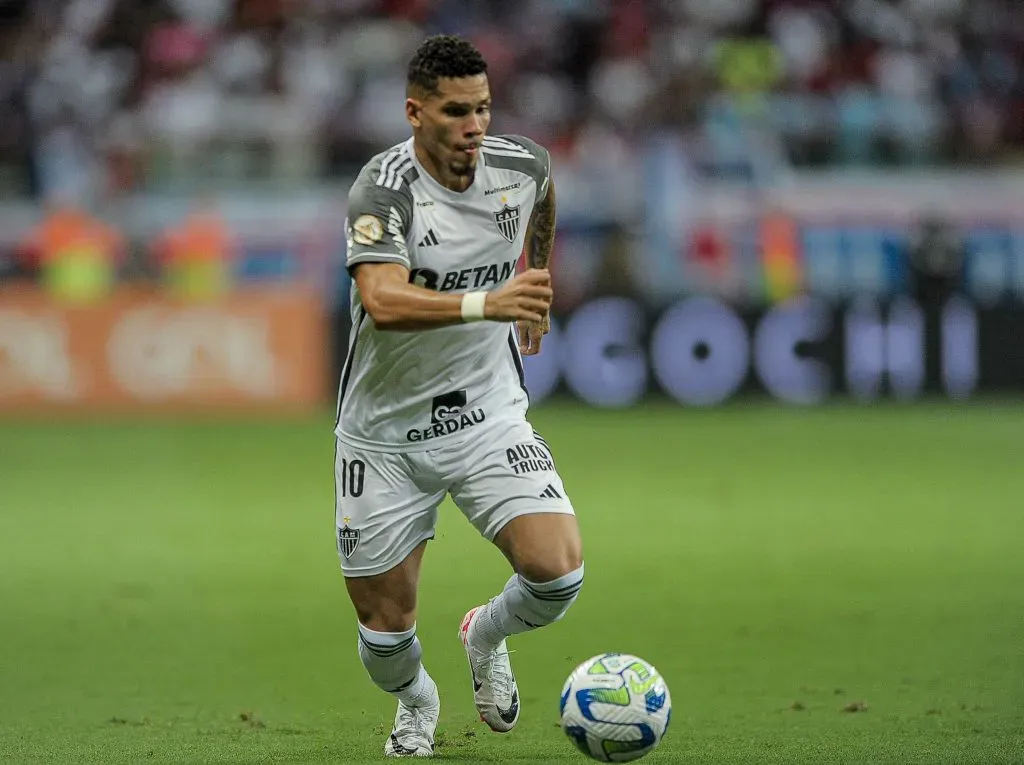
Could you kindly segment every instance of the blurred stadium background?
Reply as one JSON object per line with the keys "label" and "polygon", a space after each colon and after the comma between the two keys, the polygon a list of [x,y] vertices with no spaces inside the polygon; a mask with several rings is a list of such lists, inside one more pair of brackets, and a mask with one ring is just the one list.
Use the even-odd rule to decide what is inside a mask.
{"label": "blurred stadium background", "polygon": [[[315,362],[299,362],[303,379],[283,394],[265,376],[281,372],[281,339],[247,339],[264,350],[264,388],[244,389],[252,369],[214,372],[225,398],[319,400],[331,386],[344,349],[347,291],[342,230],[347,185],[367,157],[408,135],[402,105],[404,64],[423,34],[444,30],[470,35],[490,59],[497,131],[527,134],[552,148],[561,202],[555,272],[559,329],[548,352],[529,366],[535,402],[560,389],[594,405],[630,405],[652,388],[687,403],[717,403],[750,386],[802,403],[845,392],[863,398],[934,391],[958,398],[1024,384],[1019,305],[1024,293],[1024,226],[1020,161],[1024,147],[1024,11],[1004,0],[808,1],[499,2],[211,0],[5,2],[0,75],[1,282],[7,292],[28,282],[86,303],[95,295],[161,288],[192,298],[243,291],[311,292],[331,330]],[[90,389],[75,366],[107,363],[77,355],[74,329],[61,356],[60,321],[48,323],[33,310],[4,320],[5,365],[0,402],[87,401],[94,396],[159,403],[176,395],[200,399],[201,373],[175,367],[179,387],[121,379],[146,375],[137,359],[189,359],[187,331],[168,331],[158,347],[138,348],[145,331],[118,334],[123,362]],[[214,368],[238,345],[237,366],[254,356],[241,331],[206,332],[198,319],[191,343],[223,341],[210,355]],[[93,334],[132,323],[111,318]],[[29,352],[48,338],[55,355]]]}
{"label": "blurred stadium background", "polygon": [[[375,758],[391,709],[363,676],[331,542],[333,400],[349,327],[344,225],[348,184],[369,156],[405,138],[404,65],[426,33],[465,34],[489,59],[495,132],[525,134],[551,148],[559,199],[554,330],[526,370],[535,414],[582,512],[590,587],[565,627],[521,641],[525,733],[498,742],[476,735],[453,634],[459,616],[502,581],[502,563],[449,512],[425,573],[422,633],[449,705],[441,724],[448,753],[500,762],[559,760],[570,753],[552,722],[560,680],[585,656],[617,647],[646,656],[667,674],[678,708],[660,762],[1024,762],[1024,704],[1021,426],[1024,378],[1024,6],[1017,0],[26,0],[0,0],[0,646],[0,752],[15,762],[332,762]],[[640,621],[616,599],[651,612]]]}

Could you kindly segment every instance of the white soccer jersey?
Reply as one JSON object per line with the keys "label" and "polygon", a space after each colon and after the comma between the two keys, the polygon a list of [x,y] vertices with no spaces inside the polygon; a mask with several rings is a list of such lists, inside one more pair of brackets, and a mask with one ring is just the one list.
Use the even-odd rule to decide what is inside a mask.
{"label": "white soccer jersey", "polygon": [[[361,170],[350,191],[346,229],[348,240],[347,266],[370,262],[395,262],[410,268],[410,282],[430,289],[455,293],[495,289],[513,277],[523,248],[526,228],[536,202],[546,196],[550,175],[550,154],[533,141],[519,136],[490,136],[483,139],[473,183],[464,193],[445,188],[426,172],[415,157],[412,138],[375,157]],[[415,332],[379,331],[364,308],[354,280],[351,293],[352,325],[349,348],[339,387],[336,435],[345,443],[371,450],[391,452],[431,449],[467,436],[477,436],[504,420],[524,416],[528,403],[514,325],[485,321]]]}

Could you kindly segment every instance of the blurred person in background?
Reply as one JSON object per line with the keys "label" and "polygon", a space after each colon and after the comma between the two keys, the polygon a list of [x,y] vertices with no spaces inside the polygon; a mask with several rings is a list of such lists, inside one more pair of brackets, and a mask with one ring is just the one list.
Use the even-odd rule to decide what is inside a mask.
{"label": "blurred person in background", "polygon": [[966,255],[965,243],[961,233],[940,214],[924,215],[914,227],[908,245],[908,262],[912,287],[911,292],[924,313],[925,363],[925,385],[936,393],[942,389],[942,364],[943,312],[951,298],[962,291],[963,272]]}
{"label": "blurred person in background", "polygon": [[960,288],[965,257],[965,244],[959,231],[940,214],[930,214],[922,217],[912,232],[908,249],[914,296],[922,305],[940,307]]}
{"label": "blurred person in background", "polygon": [[[432,756],[440,703],[436,685],[424,667],[416,625],[418,579],[427,540],[433,538],[439,505],[448,493],[481,535],[501,549],[515,571],[497,596],[466,614],[458,631],[470,666],[475,703],[481,719],[494,731],[509,732],[519,719],[520,699],[505,639],[559,621],[574,601],[583,584],[582,544],[573,508],[545,441],[530,427],[521,353],[539,353],[552,298],[548,268],[555,234],[555,193],[548,150],[520,135],[489,135],[491,96],[485,60],[474,46],[459,37],[440,35],[424,40],[408,66],[405,114],[414,136],[371,159],[349,191],[347,265],[353,276],[351,337],[339,388],[336,432],[337,547],[346,585],[358,617],[359,655],[373,683],[399,701],[394,727],[384,746],[387,757]],[[515,275],[525,247],[528,269]]]}

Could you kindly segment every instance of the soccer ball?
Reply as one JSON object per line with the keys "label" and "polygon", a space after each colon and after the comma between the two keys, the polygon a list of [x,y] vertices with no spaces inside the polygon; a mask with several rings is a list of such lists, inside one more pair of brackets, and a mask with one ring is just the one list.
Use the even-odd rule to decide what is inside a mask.
{"label": "soccer ball", "polygon": [[651,664],[633,655],[616,653],[606,653],[591,658],[579,665],[566,680],[561,693],[560,706],[561,724],[564,732],[578,749],[589,757],[602,762],[624,762],[638,759],[654,750],[660,743],[668,727],[671,715],[671,698],[665,681]]}

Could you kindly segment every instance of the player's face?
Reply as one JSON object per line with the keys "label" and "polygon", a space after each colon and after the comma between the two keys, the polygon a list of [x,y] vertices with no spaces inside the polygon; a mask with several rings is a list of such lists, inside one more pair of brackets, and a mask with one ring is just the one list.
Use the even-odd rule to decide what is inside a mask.
{"label": "player's face", "polygon": [[416,129],[418,141],[429,156],[437,169],[446,175],[461,178],[472,175],[476,165],[481,143],[489,125],[491,100],[486,74],[462,78],[441,78],[438,83],[438,90],[421,100],[410,98],[407,107],[410,121]]}

